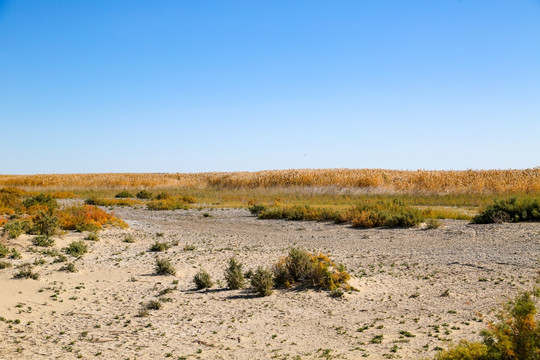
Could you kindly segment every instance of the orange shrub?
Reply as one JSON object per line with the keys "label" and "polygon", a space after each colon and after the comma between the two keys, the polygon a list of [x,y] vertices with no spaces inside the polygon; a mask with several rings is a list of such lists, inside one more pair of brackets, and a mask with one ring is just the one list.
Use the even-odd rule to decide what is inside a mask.
{"label": "orange shrub", "polygon": [[80,206],[73,206],[58,212],[57,215],[59,219],[61,228],[66,230],[89,231],[97,231],[107,226],[117,226],[123,228],[128,228],[127,224],[113,215],[95,206],[85,205]]}

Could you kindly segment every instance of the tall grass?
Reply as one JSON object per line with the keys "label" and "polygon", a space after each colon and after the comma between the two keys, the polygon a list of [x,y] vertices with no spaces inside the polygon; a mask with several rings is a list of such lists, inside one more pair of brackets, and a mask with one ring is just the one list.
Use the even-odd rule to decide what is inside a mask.
{"label": "tall grass", "polygon": [[0,175],[0,186],[32,188],[69,189],[141,189],[145,188],[214,187],[222,189],[284,187],[325,187],[375,189],[400,192],[477,193],[521,193],[540,192],[540,168],[519,170],[477,170],[455,171],[436,171],[420,170],[416,171],[373,169],[307,169],[273,170],[254,172],[238,172],[222,173],[218,172],[194,173],[105,174],[52,174],[30,175]]}

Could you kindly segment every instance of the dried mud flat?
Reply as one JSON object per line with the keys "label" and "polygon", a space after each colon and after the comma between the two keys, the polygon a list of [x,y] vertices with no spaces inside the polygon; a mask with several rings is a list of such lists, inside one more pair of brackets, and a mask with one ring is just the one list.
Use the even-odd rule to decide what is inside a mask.
{"label": "dried mud flat", "polygon": [[[446,221],[440,229],[382,229],[360,230],[328,223],[257,220],[245,210],[229,209],[150,212],[144,209],[122,208],[114,212],[131,225],[129,230],[110,229],[102,231],[98,242],[88,241],[90,252],[74,262],[79,271],[75,273],[58,271],[63,263],[53,263],[53,258],[33,253],[30,238],[22,236],[8,242],[22,253],[24,259],[10,260],[14,265],[44,257],[47,263],[33,268],[41,275],[38,281],[13,279],[14,268],[0,269],[0,314],[5,320],[0,323],[0,359],[70,359],[74,358],[117,359],[291,359],[428,358],[437,350],[461,339],[475,340],[503,302],[515,296],[520,289],[530,289],[539,270],[540,246],[540,223],[475,225],[462,221]],[[257,297],[247,290],[227,290],[220,284],[207,291],[194,291],[193,276],[202,267],[221,282],[228,258],[235,256],[249,269],[260,265],[268,266],[285,254],[290,246],[329,253],[336,262],[343,263],[354,277],[352,284],[359,290],[338,298],[331,298],[328,292],[307,289],[277,290],[269,297]],[[176,276],[157,276],[154,269],[155,257],[170,259],[177,271]],[[137,317],[143,303],[158,299],[162,293],[162,309],[150,311],[147,317]],[[86,234],[70,233],[55,240],[58,251],[72,241],[83,239]],[[163,252],[148,252],[155,240],[178,244]],[[131,234],[136,242],[124,243],[125,234]]]}

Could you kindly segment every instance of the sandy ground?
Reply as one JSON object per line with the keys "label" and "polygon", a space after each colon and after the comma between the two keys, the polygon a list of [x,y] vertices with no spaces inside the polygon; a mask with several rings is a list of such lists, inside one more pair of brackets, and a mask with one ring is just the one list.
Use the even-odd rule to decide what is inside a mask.
{"label": "sandy ground", "polygon": [[[432,356],[438,348],[446,348],[451,341],[479,339],[479,333],[504,301],[515,296],[520,289],[530,289],[539,270],[540,248],[540,223],[471,225],[463,221],[446,221],[440,229],[382,229],[362,230],[327,223],[257,220],[245,210],[181,211],[152,212],[144,209],[123,208],[114,211],[131,225],[129,230],[110,229],[102,231],[98,242],[85,240],[91,251],[75,262],[78,273],[59,271],[63,263],[53,263],[54,258],[36,253],[29,236],[8,241],[22,253],[24,259],[8,261],[15,265],[43,258],[48,262],[33,269],[40,274],[39,280],[13,278],[16,267],[0,270],[0,344],[0,359],[68,359],[75,358],[130,359],[293,359],[424,358]],[[248,290],[228,290],[224,288],[223,273],[229,257],[234,256],[244,263],[245,269],[272,265],[291,246],[329,253],[336,262],[343,263],[354,277],[352,283],[360,290],[335,299],[328,292],[306,289],[278,290],[268,297],[256,297]],[[194,291],[193,276],[202,266],[218,282],[212,290]],[[176,276],[156,276],[155,257],[170,259],[177,271]],[[70,233],[56,239],[55,249],[60,250],[72,241],[83,239],[86,234]],[[161,298],[163,306],[158,310],[149,310],[149,316],[138,316],[143,304]],[[177,244],[165,252],[153,253],[148,250],[156,240]],[[125,234],[131,234],[136,242],[124,243]]]}

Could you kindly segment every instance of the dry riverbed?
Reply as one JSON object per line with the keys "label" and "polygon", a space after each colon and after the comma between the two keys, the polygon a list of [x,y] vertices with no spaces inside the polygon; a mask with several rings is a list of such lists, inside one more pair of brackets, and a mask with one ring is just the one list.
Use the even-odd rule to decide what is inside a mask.
{"label": "dry riverbed", "polygon": [[[24,258],[8,261],[15,265],[43,258],[47,263],[33,267],[40,279],[14,279],[15,267],[0,270],[0,345],[0,359],[168,359],[356,359],[364,357],[371,359],[397,358],[412,359],[431,357],[435,351],[461,339],[475,340],[503,302],[515,296],[520,289],[531,289],[539,269],[540,247],[540,223],[471,225],[464,221],[445,221],[440,229],[382,229],[360,230],[328,223],[258,220],[245,210],[228,209],[151,212],[145,209],[119,208],[114,212],[131,226],[128,230],[108,229],[99,233],[100,241],[85,240],[90,251],[74,263],[79,272],[58,271],[66,263],[53,263],[54,258],[31,251],[45,249],[33,246],[29,235],[6,241],[18,250]],[[256,297],[248,290],[225,290],[223,272],[231,255],[243,262],[246,269],[271,265],[292,246],[328,253],[337,263],[343,263],[354,277],[350,282],[359,290],[334,299],[327,292],[305,289],[277,290],[269,297]],[[192,278],[201,266],[219,283],[207,291],[195,291]],[[175,276],[155,276],[155,257],[169,259],[177,271]],[[88,234],[70,233],[56,239],[55,249],[60,250],[74,240],[81,240]],[[161,309],[148,311],[149,316],[139,316],[142,305],[152,300],[161,300]],[[150,253],[149,248],[156,240],[173,244],[167,251]],[[133,243],[124,242],[126,235],[132,235]]]}

